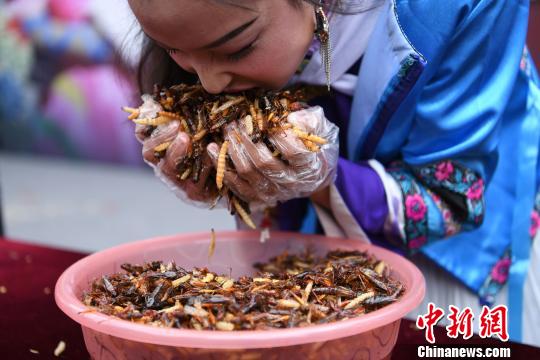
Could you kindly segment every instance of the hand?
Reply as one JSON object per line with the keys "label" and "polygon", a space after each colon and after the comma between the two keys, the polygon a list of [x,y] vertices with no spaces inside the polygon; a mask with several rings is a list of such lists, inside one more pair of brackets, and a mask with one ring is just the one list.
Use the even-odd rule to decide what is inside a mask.
{"label": "hand", "polygon": [[[322,145],[318,151],[309,150],[292,128],[281,132],[277,132],[269,136],[270,143],[279,152],[280,156],[274,156],[272,151],[262,142],[253,143],[242,122],[228,124],[225,131],[225,139],[229,141],[228,153],[234,165],[234,169],[229,168],[225,171],[224,184],[234,192],[240,198],[251,203],[263,203],[267,206],[274,206],[278,201],[282,202],[295,198],[308,196],[316,191],[329,185],[334,180],[338,157],[338,128],[325,118],[322,108],[314,107],[292,113],[288,117],[288,122],[303,132],[314,134],[326,140],[328,144]],[[213,143],[208,145],[207,151],[216,167],[219,149],[217,144]]]}
{"label": "hand", "polygon": [[[180,125],[178,121],[171,121],[170,123],[159,126],[150,133],[151,128],[143,125],[137,125],[135,130],[136,136],[143,145],[143,157],[146,162],[153,167],[156,174],[162,181],[168,185],[179,198],[197,203],[212,204],[217,197],[217,188],[214,182],[209,181],[209,177],[212,172],[213,168],[212,162],[204,149],[200,149],[202,156],[201,169],[198,181],[194,182],[191,173],[184,181],[180,177],[186,169],[179,169],[180,165],[190,151],[193,151],[190,137],[184,132],[179,131]],[[162,158],[156,153],[155,149],[160,145],[171,142]]]}
{"label": "hand", "polygon": [[318,190],[311,195],[310,198],[313,203],[318,205],[326,209],[330,209],[330,188],[331,187],[327,186],[323,188]]}

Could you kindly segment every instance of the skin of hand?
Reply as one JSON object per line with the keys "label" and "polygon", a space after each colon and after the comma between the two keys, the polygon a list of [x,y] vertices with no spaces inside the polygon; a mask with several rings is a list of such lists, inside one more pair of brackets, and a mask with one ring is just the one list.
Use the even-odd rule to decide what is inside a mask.
{"label": "skin of hand", "polygon": [[[238,92],[256,87],[278,89],[286,85],[302,61],[313,39],[315,21],[313,5],[303,1],[281,0],[221,0],[203,1],[181,0],[160,0],[158,7],[152,0],[129,0],[129,4],[146,35],[168,52],[170,57],[184,70],[196,74],[205,90],[211,93]],[[244,141],[233,146],[240,146],[260,156],[252,166],[262,171],[254,171],[249,164],[236,157],[235,165],[240,172],[225,172],[225,183],[235,187],[244,200],[275,198],[283,189],[279,187],[294,185],[293,175],[300,173],[308,158],[317,158],[303,150],[297,151],[304,145],[293,141],[294,136],[288,134],[287,138],[281,139],[276,135],[272,140],[283,155],[290,157],[288,166],[273,158],[266,148]],[[138,140],[150,141],[145,147],[145,160],[158,166],[159,172],[174,186],[182,186],[187,191],[196,191],[188,197],[200,198],[204,196],[200,193],[205,186],[204,171],[198,184],[179,184],[173,168],[185,154],[185,140],[181,134],[178,138],[171,133],[158,139],[145,140],[149,132],[140,126],[136,131]],[[154,156],[152,149],[164,140],[173,142],[165,158],[158,163]],[[255,181],[265,192],[256,192],[251,185]],[[211,144],[208,149],[208,154],[215,154],[216,146]],[[210,166],[210,158],[204,164]],[[215,190],[209,189],[213,195]]]}
{"label": "skin of hand", "polygon": [[330,209],[330,188],[331,187],[327,186],[314,193],[310,196],[311,201],[312,201],[316,204],[326,209]]}
{"label": "skin of hand", "polygon": [[[307,196],[320,191],[327,187],[335,166],[328,157],[327,150],[324,146],[317,152],[309,151],[294,132],[290,129],[270,135],[270,141],[276,149],[281,154],[281,158],[274,155],[263,142],[254,143],[246,131],[243,124],[232,123],[226,126],[225,139],[229,141],[228,153],[234,165],[234,169],[228,168],[225,173],[224,184],[245,201],[252,202],[260,202],[272,204],[278,201],[285,201],[296,197]],[[291,114],[288,119],[291,124],[309,133],[325,132],[329,134],[333,127],[324,116],[323,111],[319,106]],[[217,164],[219,149],[217,144],[208,144],[207,150],[214,164]]]}
{"label": "skin of hand", "polygon": [[[178,166],[188,154],[192,145],[189,136],[184,132],[179,131],[179,121],[173,121],[167,124],[158,126],[148,137],[147,127],[141,125],[137,125],[136,130],[137,137],[143,145],[143,157],[145,161],[155,168],[157,174],[162,180],[175,190],[183,193],[182,197],[194,201],[206,203],[211,203],[217,196],[217,188],[214,182],[207,181],[212,172],[213,166],[210,158],[202,148],[202,168],[198,182],[194,182],[190,175],[185,181],[178,178],[179,173]],[[167,142],[171,142],[163,158],[157,158],[154,149],[159,145]]]}

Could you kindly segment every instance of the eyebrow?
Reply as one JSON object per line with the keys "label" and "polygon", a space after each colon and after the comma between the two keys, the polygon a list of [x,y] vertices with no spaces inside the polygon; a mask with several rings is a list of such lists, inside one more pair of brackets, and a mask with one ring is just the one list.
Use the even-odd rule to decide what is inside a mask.
{"label": "eyebrow", "polygon": [[211,43],[207,45],[202,47],[204,49],[209,49],[218,47],[224,44],[238,36],[242,33],[254,23],[258,18],[257,16],[256,18],[255,18],[240,26],[225,35]]}
{"label": "eyebrow", "polygon": [[[209,49],[217,47],[222,45],[238,36],[253,24],[258,18],[257,16],[256,18],[251,20],[235,29],[230,32],[217,40],[201,48],[205,49]],[[178,49],[170,47],[154,39],[147,33],[143,29],[143,32],[148,38],[161,47],[170,50],[178,50]]]}

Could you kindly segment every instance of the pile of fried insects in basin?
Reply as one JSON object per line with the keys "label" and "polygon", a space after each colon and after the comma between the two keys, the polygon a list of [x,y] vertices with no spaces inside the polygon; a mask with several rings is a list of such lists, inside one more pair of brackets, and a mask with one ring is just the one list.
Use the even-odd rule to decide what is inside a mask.
{"label": "pile of fried insects in basin", "polygon": [[[315,134],[308,133],[286,121],[290,113],[308,108],[307,101],[321,95],[321,88],[312,86],[297,87],[280,91],[270,91],[255,89],[232,95],[207,93],[200,84],[193,85],[181,84],[165,88],[155,84],[153,95],[143,95],[144,104],[137,108],[124,107],[123,110],[131,114],[127,117],[137,124],[146,126],[145,134],[148,136],[158,127],[173,121],[180,121],[180,130],[188,134],[191,140],[191,152],[177,166],[177,179],[182,180],[190,179],[198,183],[203,164],[202,157],[208,144],[213,142],[220,146],[220,153],[217,168],[207,180],[215,184],[206,184],[209,193],[213,193],[215,188],[218,193],[217,200],[224,196],[228,199],[229,208],[232,214],[237,213],[248,226],[256,228],[250,216],[249,204],[243,201],[223,184],[224,174],[226,167],[235,168],[227,153],[229,144],[224,138],[223,131],[227,124],[235,121],[242,125],[254,143],[263,142],[274,155],[286,162],[269,139],[269,135],[290,129],[301,140],[308,150],[315,152],[319,151],[321,146],[327,145],[327,140]],[[156,146],[154,153],[157,159],[164,157],[171,142],[166,142]],[[149,108],[158,110],[148,112]]]}
{"label": "pile of fried insects in basin", "polygon": [[403,286],[389,276],[390,270],[387,265],[364,252],[338,250],[330,252],[323,258],[314,256],[309,250],[299,255],[291,255],[285,252],[266,263],[258,263],[254,265],[259,271],[256,277],[241,277],[235,280],[225,276],[219,276],[205,268],[198,268],[188,271],[172,262],[167,264],[157,261],[140,265],[125,264],[121,266],[125,272],[103,277],[94,281],[90,290],[84,293],[83,300],[86,305],[100,312],[134,322],[164,327],[227,331],[299,327],[351,318],[376,310],[397,300],[404,292]]}

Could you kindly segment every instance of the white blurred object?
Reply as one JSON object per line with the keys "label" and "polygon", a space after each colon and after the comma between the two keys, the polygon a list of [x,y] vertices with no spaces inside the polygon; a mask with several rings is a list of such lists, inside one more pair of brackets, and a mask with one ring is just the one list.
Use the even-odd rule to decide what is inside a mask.
{"label": "white blurred object", "polygon": [[91,0],[89,8],[89,15],[93,20],[96,27],[114,46],[120,53],[124,61],[130,66],[134,66],[138,63],[140,56],[143,38],[140,34],[140,27],[126,0]]}
{"label": "white blurred object", "polygon": [[25,18],[38,16],[44,13],[47,5],[47,0],[18,0],[1,5],[5,8],[2,10],[8,19],[9,18],[16,17],[21,18]]}

